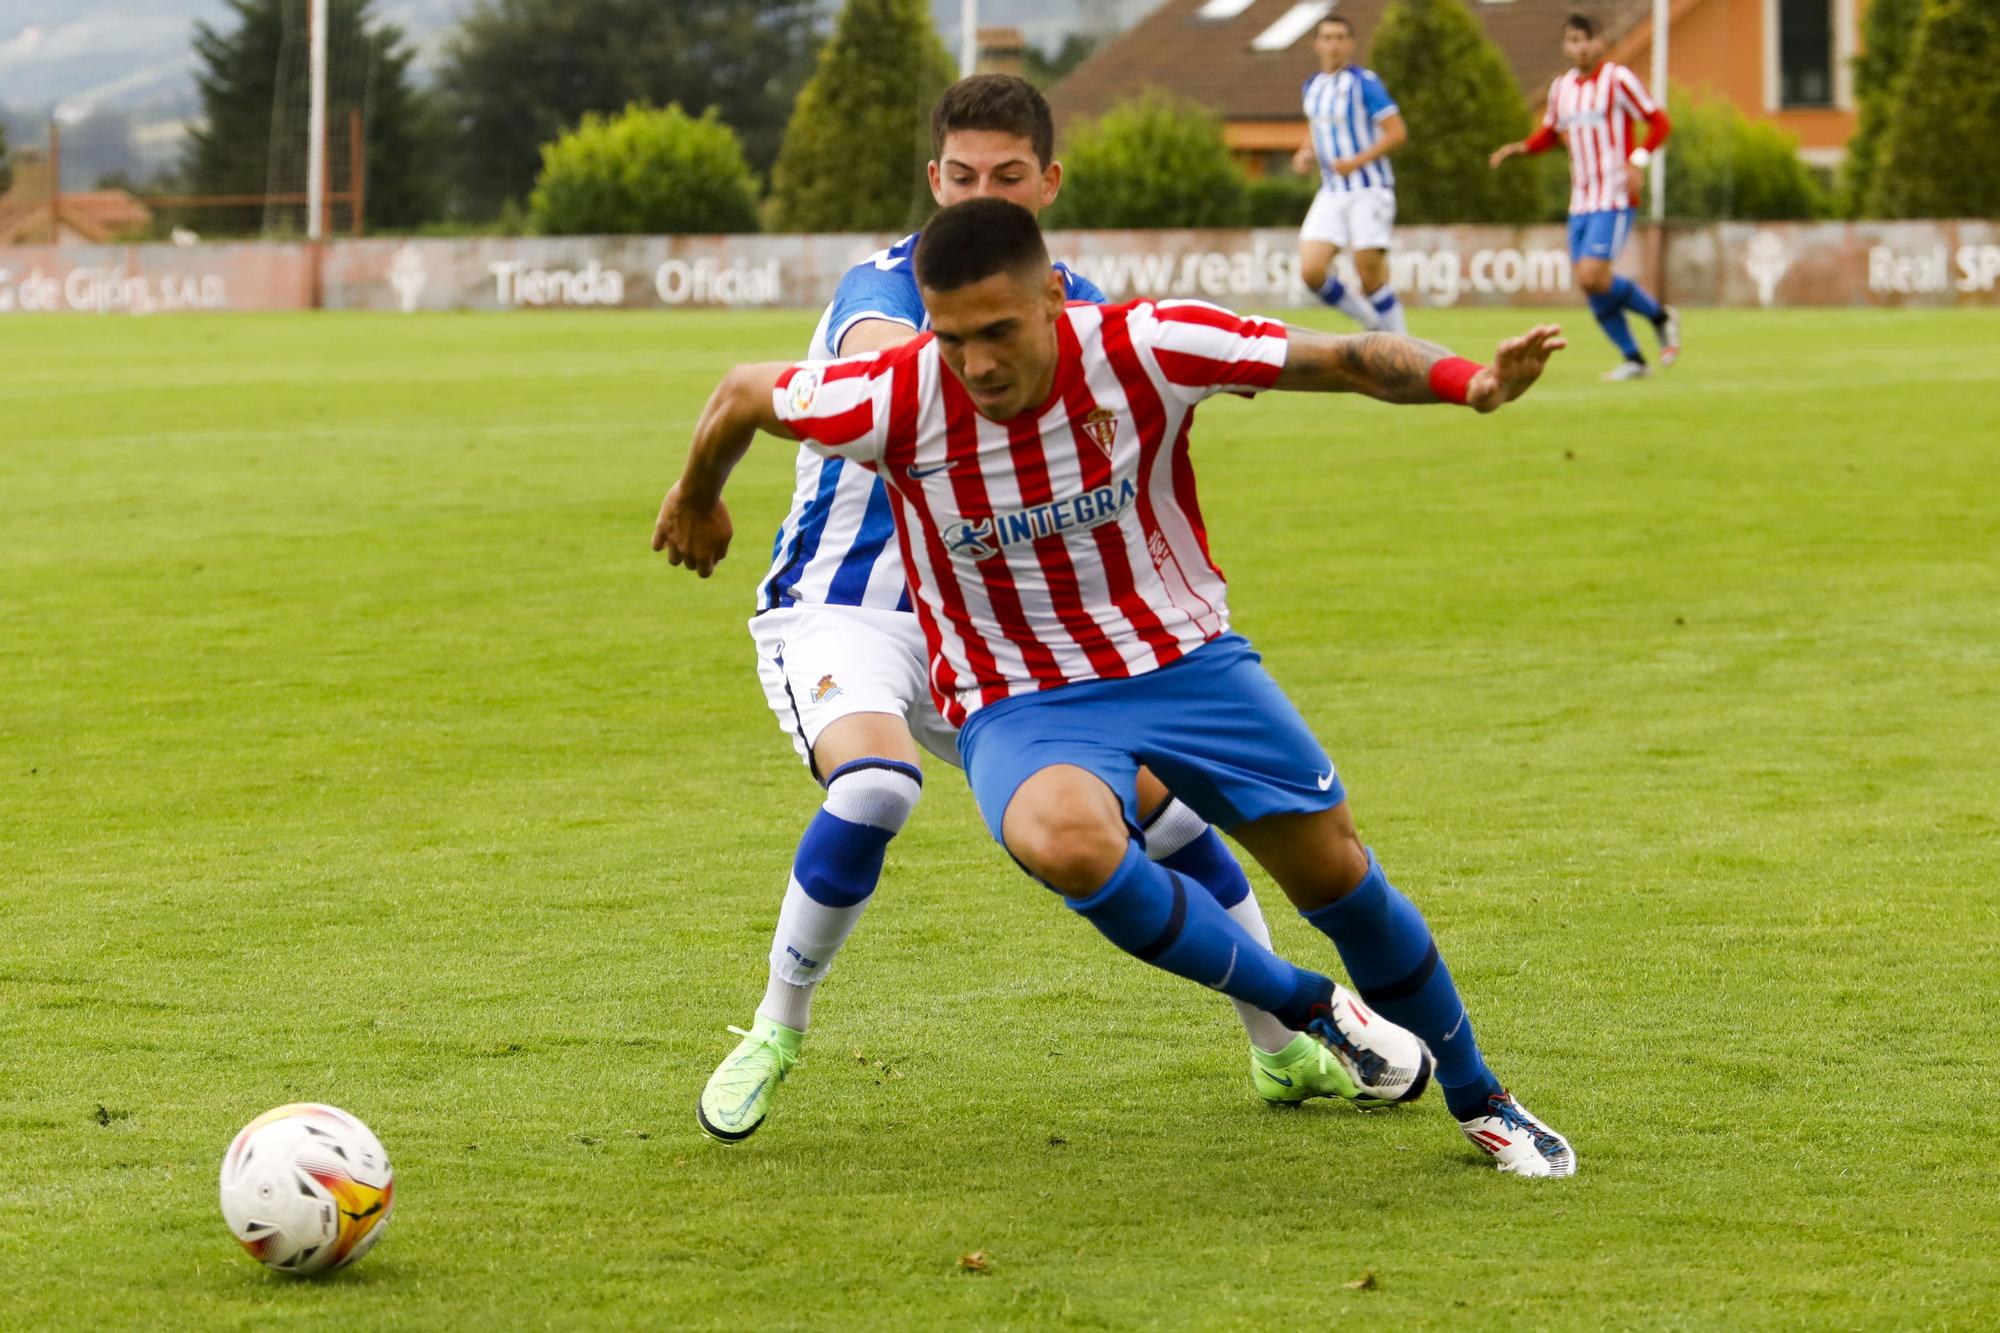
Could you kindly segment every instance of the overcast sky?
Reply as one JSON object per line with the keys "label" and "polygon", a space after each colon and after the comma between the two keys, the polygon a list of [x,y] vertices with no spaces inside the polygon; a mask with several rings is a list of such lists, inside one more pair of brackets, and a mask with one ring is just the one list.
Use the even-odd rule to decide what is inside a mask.
{"label": "overcast sky", "polygon": [[[62,102],[138,109],[187,99],[190,88],[192,23],[198,18],[221,24],[231,12],[223,0],[0,0],[0,104],[18,108]],[[1032,40],[1048,41],[1072,23],[1083,6],[1076,0],[980,0],[980,24],[1016,24],[1028,29]],[[376,14],[407,29],[423,48],[433,49],[439,36],[472,0],[375,0]],[[955,48],[961,0],[932,0],[940,29]],[[1129,22],[1158,0],[1098,0],[1121,21]]]}

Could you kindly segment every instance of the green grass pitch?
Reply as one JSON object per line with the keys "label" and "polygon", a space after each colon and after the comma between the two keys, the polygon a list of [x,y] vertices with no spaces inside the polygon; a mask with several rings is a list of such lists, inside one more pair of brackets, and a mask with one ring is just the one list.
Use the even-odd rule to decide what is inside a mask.
{"label": "green grass pitch", "polygon": [[[1685,364],[1637,387],[1598,385],[1610,355],[1583,310],[1561,311],[1576,343],[1531,398],[1498,417],[1299,397],[1204,407],[1195,454],[1238,621],[1337,756],[1364,834],[1435,925],[1497,1071],[1578,1145],[1582,1174],[1567,1183],[1504,1179],[1463,1144],[1435,1096],[1396,1114],[1267,1110],[1250,1092],[1242,1036],[1223,1000],[1121,956],[986,841],[961,779],[937,766],[872,911],[822,993],[805,1058],[758,1137],[728,1150],[698,1136],[696,1090],[752,1011],[790,850],[817,797],[761,703],[743,619],[790,484],[790,449],[767,440],[734,482],[735,554],[707,584],[649,554],[647,536],[706,390],[730,361],[791,355],[811,316],[231,317],[0,324],[0,1327],[398,1328],[625,1327],[1985,1327],[2000,1319],[2000,469],[1996,313],[1691,312]],[[214,1201],[218,1158],[242,1122],[287,1099],[330,1100],[364,1117],[391,1149],[400,1190],[385,1242],[353,1272],[312,1284],[267,1275],[230,1242]],[[1526,315],[1420,311],[1417,330],[1480,356]],[[1258,880],[1283,953],[1332,967],[1332,950]]]}

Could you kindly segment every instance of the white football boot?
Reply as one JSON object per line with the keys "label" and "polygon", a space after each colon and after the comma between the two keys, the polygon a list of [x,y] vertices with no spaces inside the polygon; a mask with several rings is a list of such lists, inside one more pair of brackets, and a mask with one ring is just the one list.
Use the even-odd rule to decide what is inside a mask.
{"label": "white football boot", "polygon": [[1651,375],[1650,367],[1642,361],[1625,360],[1613,369],[1602,374],[1600,378],[1605,382],[1622,382],[1642,379]]}
{"label": "white football boot", "polygon": [[1462,1131],[1473,1144],[1494,1158],[1499,1171],[1524,1176],[1557,1177],[1574,1175],[1577,1164],[1575,1151],[1566,1139],[1533,1116],[1506,1091],[1489,1097],[1486,1114],[1458,1122]]}
{"label": "white football boot", "polygon": [[1660,342],[1659,361],[1663,369],[1675,365],[1679,357],[1681,340],[1678,311],[1672,305],[1663,305],[1662,310],[1663,319],[1658,328]]}
{"label": "white football boot", "polygon": [[1421,1096],[1431,1078],[1435,1062],[1427,1046],[1411,1032],[1376,1013],[1347,988],[1335,984],[1329,1004],[1316,1008],[1304,1032],[1322,1047],[1343,1076],[1338,1094],[1362,1107],[1378,1107],[1412,1101]]}

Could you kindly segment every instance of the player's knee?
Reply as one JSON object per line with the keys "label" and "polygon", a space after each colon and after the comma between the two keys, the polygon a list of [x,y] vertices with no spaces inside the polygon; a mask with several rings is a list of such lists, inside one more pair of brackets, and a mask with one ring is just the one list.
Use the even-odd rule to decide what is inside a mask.
{"label": "player's knee", "polygon": [[829,813],[849,823],[864,825],[893,834],[899,833],[913,811],[922,792],[922,772],[913,765],[901,761],[870,757],[852,761],[837,768],[827,781],[824,807]]}
{"label": "player's knee", "polygon": [[1087,896],[1103,886],[1113,876],[1125,855],[1131,837],[1121,821],[1092,805],[1043,801],[1026,808],[1009,810],[1006,826],[1006,844],[1010,853],[1035,877],[1069,897]]}
{"label": "player's knee", "polygon": [[1317,292],[1324,286],[1329,268],[1329,263],[1313,260],[1302,260],[1300,268],[1301,281],[1309,290]]}

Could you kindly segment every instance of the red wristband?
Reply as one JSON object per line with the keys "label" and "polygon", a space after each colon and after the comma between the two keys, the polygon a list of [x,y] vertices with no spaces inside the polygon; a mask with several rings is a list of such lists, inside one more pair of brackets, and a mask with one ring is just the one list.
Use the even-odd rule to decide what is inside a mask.
{"label": "red wristband", "polygon": [[1428,380],[1429,388],[1439,401],[1466,405],[1469,386],[1474,377],[1486,367],[1466,358],[1451,356],[1434,363],[1429,372]]}

